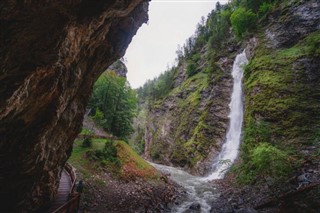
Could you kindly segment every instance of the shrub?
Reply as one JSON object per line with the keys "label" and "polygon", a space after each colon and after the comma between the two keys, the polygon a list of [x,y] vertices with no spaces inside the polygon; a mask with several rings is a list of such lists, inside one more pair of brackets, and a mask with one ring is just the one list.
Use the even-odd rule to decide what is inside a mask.
{"label": "shrub", "polygon": [[89,135],[93,134],[92,130],[86,128],[82,128],[81,133],[79,134],[84,135]]}
{"label": "shrub", "polygon": [[187,73],[188,77],[190,77],[196,74],[197,72],[197,68],[196,64],[193,60],[189,60],[187,66]]}
{"label": "shrub", "polygon": [[120,162],[118,158],[117,157],[117,149],[113,142],[114,141],[108,140],[105,144],[104,148],[93,151],[89,151],[87,152],[87,156],[92,160],[99,160],[103,166],[104,165],[106,165],[108,161],[109,162],[117,164],[120,164]]}
{"label": "shrub", "polygon": [[261,6],[260,4],[259,10],[259,14],[263,15],[269,12],[271,9],[273,5],[274,4],[270,3],[264,2]]}
{"label": "shrub", "polygon": [[253,29],[255,26],[257,18],[256,14],[249,10],[244,9],[246,8],[240,7],[234,11],[230,17],[232,26],[236,34],[239,38],[243,37],[244,34],[249,31]]}
{"label": "shrub", "polygon": [[100,126],[105,128],[105,121],[106,123],[105,118],[105,116],[103,112],[97,107],[95,111],[95,115],[93,116],[93,120],[97,122],[97,124],[101,125]]}
{"label": "shrub", "polygon": [[92,146],[92,139],[87,137],[87,138],[84,139],[82,143],[82,147],[87,148]]}
{"label": "shrub", "polygon": [[287,176],[292,169],[290,163],[288,154],[285,152],[275,147],[268,143],[260,143],[257,147],[253,149],[251,153],[248,157],[247,163],[242,164],[237,168],[235,168],[235,172],[239,174],[237,178],[240,183],[246,184],[250,184],[258,180],[267,180],[268,178],[274,181],[280,180]]}
{"label": "shrub", "polygon": [[251,156],[252,160],[252,164],[257,174],[264,176],[269,176],[276,179],[282,177],[286,175],[290,172],[291,168],[290,167],[288,155],[283,151],[282,151],[275,147],[267,143],[261,143],[254,149]]}
{"label": "shrub", "polygon": [[316,32],[318,33],[311,34],[311,35],[307,37],[306,41],[307,49],[309,53],[310,54],[316,56],[320,56],[320,33]]}

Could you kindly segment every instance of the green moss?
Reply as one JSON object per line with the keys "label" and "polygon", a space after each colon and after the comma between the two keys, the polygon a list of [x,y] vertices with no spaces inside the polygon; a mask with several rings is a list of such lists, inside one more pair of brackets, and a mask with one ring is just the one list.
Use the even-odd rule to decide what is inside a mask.
{"label": "green moss", "polygon": [[[243,170],[249,171],[253,162],[253,151],[262,143],[266,142],[274,144],[281,151],[289,149],[297,162],[302,157],[298,152],[300,146],[310,144],[320,125],[320,116],[319,112],[320,100],[320,80],[312,69],[312,64],[307,63],[315,63],[320,60],[319,55],[320,33],[319,31],[310,35],[292,47],[284,49],[271,49],[266,46],[266,42],[262,39],[254,57],[245,69],[244,78],[244,82],[246,101],[245,99],[244,136],[244,142],[241,149],[242,153],[243,165],[249,166]],[[268,135],[268,139],[256,133],[261,129],[266,129],[261,123],[267,123]],[[247,180],[251,178],[243,177]]]}
{"label": "green moss", "polygon": [[196,165],[196,163],[201,161],[205,159],[207,156],[213,143],[213,139],[208,137],[206,133],[211,132],[212,132],[212,127],[211,127],[207,125],[205,120],[208,115],[207,111],[204,111],[200,117],[198,122],[196,126],[192,131],[190,139],[186,141],[183,145],[183,149],[185,152],[186,159],[188,166],[192,168],[192,167]]}

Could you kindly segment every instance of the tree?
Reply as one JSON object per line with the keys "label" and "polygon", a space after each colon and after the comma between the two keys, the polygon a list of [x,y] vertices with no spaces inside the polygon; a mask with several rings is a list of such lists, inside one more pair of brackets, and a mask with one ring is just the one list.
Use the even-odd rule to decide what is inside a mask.
{"label": "tree", "polygon": [[131,133],[132,129],[132,121],[135,115],[137,104],[137,99],[135,91],[131,89],[130,85],[129,85],[124,77],[117,76],[114,71],[107,71],[102,74],[97,81],[94,86],[92,95],[88,106],[95,110],[95,114],[94,118],[102,127],[116,136],[124,138]]}
{"label": "tree", "polygon": [[231,23],[234,30],[237,36],[241,38],[244,34],[255,27],[255,25],[257,17],[255,13],[254,13],[250,10],[246,10],[245,8],[241,7],[240,7],[234,11],[231,16]]}

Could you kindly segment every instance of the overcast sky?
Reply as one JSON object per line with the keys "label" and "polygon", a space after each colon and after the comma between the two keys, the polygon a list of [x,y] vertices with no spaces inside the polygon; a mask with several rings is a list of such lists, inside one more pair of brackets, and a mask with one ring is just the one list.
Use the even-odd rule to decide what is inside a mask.
{"label": "overcast sky", "polygon": [[[183,45],[188,37],[190,37],[195,31],[197,23],[199,23],[202,16],[207,17],[208,13],[215,7],[217,0],[151,0],[149,7],[149,19],[148,24],[144,24],[138,31],[128,48],[125,57],[127,61],[126,64],[128,68],[127,78],[133,88],[137,88],[143,85],[148,79],[152,79],[165,71],[168,64],[170,68],[174,61],[178,44]],[[218,0],[222,4],[227,3],[227,0]]]}

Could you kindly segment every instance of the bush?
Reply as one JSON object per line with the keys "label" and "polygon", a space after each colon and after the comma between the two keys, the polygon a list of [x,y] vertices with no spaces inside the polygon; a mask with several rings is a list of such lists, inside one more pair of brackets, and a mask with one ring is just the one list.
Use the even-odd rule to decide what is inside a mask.
{"label": "bush", "polygon": [[273,6],[273,5],[274,4],[265,2],[261,5],[260,6],[259,11],[259,15],[262,16],[266,14],[270,11]]}
{"label": "bush", "polygon": [[291,169],[290,167],[288,155],[284,152],[273,146],[267,143],[261,143],[254,149],[251,156],[252,160],[252,164],[257,174],[264,176],[269,176],[276,179],[279,178],[283,177],[289,173]]}
{"label": "bush", "polygon": [[237,179],[240,183],[247,184],[251,184],[258,180],[265,180],[268,178],[274,181],[280,180],[287,176],[292,169],[290,164],[289,157],[287,153],[275,147],[268,143],[260,143],[257,147],[253,149],[251,153],[248,157],[247,163],[242,164],[237,168],[235,168],[235,172],[239,174]]}
{"label": "bush", "polygon": [[254,13],[250,10],[246,10],[245,8],[241,7],[240,7],[234,11],[230,17],[232,26],[236,34],[239,38],[243,37],[244,34],[249,31],[253,29],[254,29],[256,23],[257,17],[255,13]]}
{"label": "bush", "polygon": [[108,162],[114,163],[119,165],[120,163],[119,159],[117,157],[117,149],[113,142],[114,141],[108,140],[105,144],[104,148],[102,149],[97,150],[93,151],[89,151],[87,152],[87,156],[92,160],[99,160],[104,166]]}
{"label": "bush", "polygon": [[95,111],[95,115],[92,117],[95,122],[97,122],[98,125],[104,128],[106,128],[106,122],[104,113],[97,107]]}
{"label": "bush", "polygon": [[82,143],[82,147],[87,148],[92,146],[92,139],[90,138],[85,138]]}
{"label": "bush", "polygon": [[79,134],[84,135],[89,135],[93,134],[92,130],[86,128],[82,128],[81,133]]}
{"label": "bush", "polygon": [[196,74],[197,72],[197,67],[196,63],[192,60],[189,60],[187,66],[187,73],[188,77],[190,77]]}

